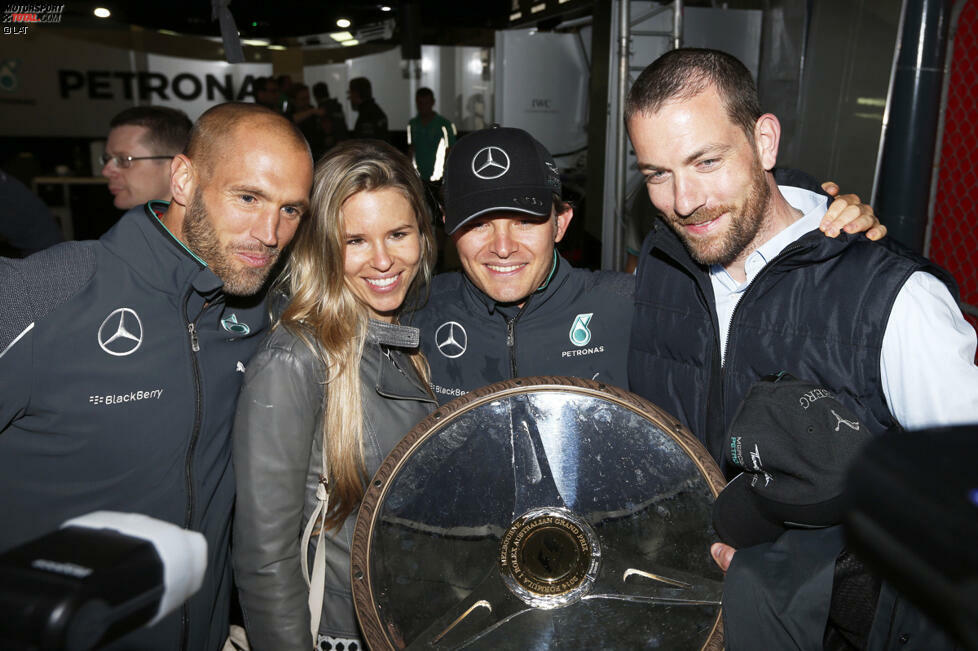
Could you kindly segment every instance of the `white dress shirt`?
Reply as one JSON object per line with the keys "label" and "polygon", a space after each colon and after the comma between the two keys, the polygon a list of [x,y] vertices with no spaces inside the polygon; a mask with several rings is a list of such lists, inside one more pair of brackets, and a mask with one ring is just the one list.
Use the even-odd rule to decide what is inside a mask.
{"label": "white dress shirt", "polygon": [[[906,429],[978,422],[978,367],[974,362],[978,338],[973,327],[967,322],[944,284],[928,272],[914,272],[896,296],[884,333],[880,362],[882,388],[892,415]],[[795,187],[779,186],[780,191],[789,204],[803,213],[802,217],[781,231],[753,252],[745,262],[746,281],[738,284],[720,265],[711,266],[710,274],[715,297],[720,332],[721,358],[725,359],[726,344],[731,318],[738,301],[757,274],[788,245],[818,227],[829,203],[824,196]]]}

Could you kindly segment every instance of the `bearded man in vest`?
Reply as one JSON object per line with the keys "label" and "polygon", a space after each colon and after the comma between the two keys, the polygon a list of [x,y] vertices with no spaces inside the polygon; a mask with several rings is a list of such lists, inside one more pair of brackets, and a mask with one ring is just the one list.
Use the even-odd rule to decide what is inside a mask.
{"label": "bearded man in vest", "polygon": [[[871,433],[978,422],[978,369],[975,365],[976,335],[957,307],[955,283],[946,272],[894,242],[875,243],[843,233],[836,239],[825,238],[817,229],[826,201],[810,192],[777,185],[773,175],[782,130],[776,116],[761,112],[756,88],[747,68],[733,56],[713,50],[677,49],[662,56],[644,70],[629,93],[625,109],[626,124],[651,200],[662,216],[644,242],[638,262],[628,370],[630,388],[678,417],[710,451],[729,478],[733,474],[724,453],[729,425],[751,384],[779,370],[829,388]],[[791,548],[778,547],[776,567],[767,551],[743,553],[718,543],[710,552],[727,574],[724,599],[725,627],[731,649],[741,629],[756,648],[821,648],[832,583],[819,592],[808,581],[825,566],[828,580],[844,547],[837,527],[805,533],[804,552],[793,556]],[[776,596],[806,594],[805,604],[824,608],[804,623],[788,623]],[[885,589],[866,598],[892,610],[875,618],[886,623],[898,609]],[[739,589],[751,599],[728,598]],[[825,536],[813,545],[812,536]]]}

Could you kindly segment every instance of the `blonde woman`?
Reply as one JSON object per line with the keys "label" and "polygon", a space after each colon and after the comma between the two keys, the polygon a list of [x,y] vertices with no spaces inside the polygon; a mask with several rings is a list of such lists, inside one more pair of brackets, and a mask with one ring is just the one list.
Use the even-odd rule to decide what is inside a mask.
{"label": "blonde woman", "polygon": [[[275,651],[324,649],[362,650],[350,587],[349,553],[356,515],[366,482],[396,443],[436,405],[427,383],[427,366],[418,349],[418,331],[398,324],[397,317],[403,305],[427,288],[433,253],[430,221],[419,178],[405,157],[386,143],[364,140],[343,142],[316,165],[311,213],[301,226],[280,286],[289,300],[276,326],[249,365],[238,404],[233,439],[237,494],[232,557],[247,631],[253,649]],[[301,554],[313,565],[317,533],[304,550],[299,547],[308,521],[323,532],[325,594],[320,614],[309,606],[310,589],[303,576]],[[324,523],[315,518],[324,447],[328,480],[328,504]],[[318,614],[322,615],[314,634],[311,629]],[[314,581],[311,590],[324,589]]]}

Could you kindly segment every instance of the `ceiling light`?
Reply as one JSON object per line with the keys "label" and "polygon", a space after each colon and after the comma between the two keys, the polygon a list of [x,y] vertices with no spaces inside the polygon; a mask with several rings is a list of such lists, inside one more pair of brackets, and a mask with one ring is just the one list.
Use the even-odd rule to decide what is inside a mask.
{"label": "ceiling light", "polygon": [[336,41],[340,42],[344,42],[349,41],[354,39],[353,35],[349,32],[338,32],[329,34],[330,37]]}
{"label": "ceiling light", "polygon": [[241,42],[243,44],[253,46],[266,46],[270,45],[270,41],[266,39],[242,39]]}
{"label": "ceiling light", "polygon": [[393,9],[390,6],[386,5],[380,5],[379,7],[380,11],[385,12],[389,12]]}
{"label": "ceiling light", "polygon": [[274,45],[269,45],[267,49],[272,50],[285,50],[288,48],[284,47],[286,46],[273,44]]}
{"label": "ceiling light", "polygon": [[341,18],[336,21],[337,26],[344,29],[350,27],[351,23],[350,19],[345,18]]}
{"label": "ceiling light", "polygon": [[176,32],[171,30],[163,29],[159,29],[157,33],[170,36],[178,36],[180,35]]}
{"label": "ceiling light", "polygon": [[106,18],[110,17],[111,13],[108,8],[100,7],[96,7],[93,12],[96,17],[102,18]]}

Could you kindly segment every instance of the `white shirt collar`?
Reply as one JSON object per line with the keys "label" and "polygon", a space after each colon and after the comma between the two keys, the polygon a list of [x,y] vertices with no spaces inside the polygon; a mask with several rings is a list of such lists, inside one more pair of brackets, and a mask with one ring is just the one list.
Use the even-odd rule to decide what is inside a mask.
{"label": "white shirt collar", "polygon": [[737,283],[721,265],[711,265],[710,274],[714,281],[720,283],[729,291],[734,292],[743,291],[758,273],[787,246],[805,234],[818,228],[821,219],[828,207],[828,197],[807,190],[790,186],[779,186],[780,192],[792,207],[803,212],[803,216],[782,230],[749,255],[745,263],[746,280],[742,283]]}

